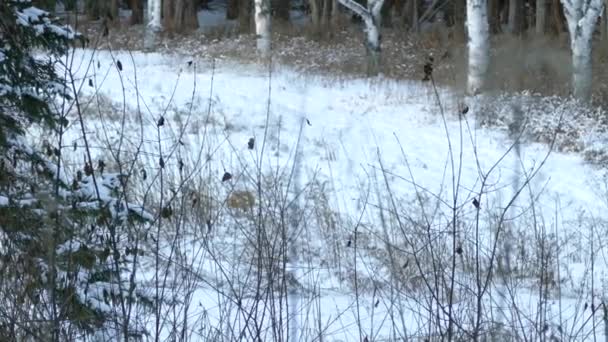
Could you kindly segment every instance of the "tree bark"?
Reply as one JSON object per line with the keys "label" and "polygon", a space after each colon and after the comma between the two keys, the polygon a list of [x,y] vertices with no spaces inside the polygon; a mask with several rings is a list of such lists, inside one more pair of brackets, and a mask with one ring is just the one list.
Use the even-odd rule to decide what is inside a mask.
{"label": "tree bark", "polygon": [[586,101],[590,99],[592,87],[592,64],[591,55],[592,43],[591,39],[576,39],[571,43],[573,52],[572,56],[573,70],[572,80],[573,84],[573,94],[575,98]]}
{"label": "tree bark", "polygon": [[332,2],[331,20],[330,21],[333,26],[337,25],[338,24],[339,14],[339,4],[338,0],[331,0]]}
{"label": "tree bark", "polygon": [[501,32],[500,8],[500,0],[488,0],[489,25],[490,33],[495,34]]}
{"label": "tree bark", "polygon": [[183,31],[184,25],[184,18],[185,0],[174,0],[173,14],[173,19],[172,23],[173,25],[173,30],[179,32]]}
{"label": "tree bark", "polygon": [[185,6],[184,17],[183,21],[184,25],[183,29],[188,31],[195,30],[199,27],[198,22],[198,11],[197,0],[185,0]]}
{"label": "tree bark", "polygon": [[290,18],[290,0],[271,0],[272,6],[272,10],[273,18],[286,22],[288,22]]}
{"label": "tree bark", "polygon": [[251,4],[252,0],[239,0],[239,31],[242,33],[249,33],[251,30]]}
{"label": "tree bark", "polygon": [[487,0],[467,0],[467,24],[468,46],[468,68],[467,91],[470,95],[474,95],[482,91],[485,85],[489,61],[489,27],[487,15]]}
{"label": "tree bark", "polygon": [[410,0],[412,4],[412,10],[411,15],[412,13],[412,19],[411,28],[414,33],[418,33],[419,31],[419,17],[418,0]]}
{"label": "tree bark", "polygon": [[85,7],[87,15],[90,20],[97,20],[101,18],[102,17],[103,7],[102,3],[98,1],[94,0],[87,0],[86,3]]}
{"label": "tree bark", "polygon": [[540,36],[544,35],[546,26],[546,19],[547,7],[546,0],[536,0],[536,5],[535,30],[536,34]]}
{"label": "tree bark", "polygon": [[227,6],[226,17],[227,20],[233,20],[238,18],[239,16],[239,0],[228,0]]}
{"label": "tree bark", "polygon": [[323,6],[322,23],[324,27],[328,27],[330,23],[331,19],[332,7],[332,0],[323,0]]}
{"label": "tree bark", "polygon": [[518,35],[522,33],[523,29],[523,18],[524,14],[523,11],[524,9],[523,4],[523,0],[509,0],[509,30],[511,34]]}
{"label": "tree bark", "polygon": [[321,7],[317,0],[309,0],[310,16],[312,25],[315,30],[319,30],[321,26]]}
{"label": "tree bark", "polygon": [[[144,40],[144,48],[148,50],[152,49],[155,45],[158,38],[158,33],[162,30],[161,17],[161,8],[162,4],[161,0],[149,0],[148,5],[148,17],[147,15],[148,22],[145,33]],[[167,2],[170,0],[165,0],[163,1]]]}
{"label": "tree bark", "polygon": [[129,0],[129,5],[132,12],[132,14],[130,20],[131,25],[134,25],[143,23],[143,4],[141,0]]}
{"label": "tree bark", "polygon": [[268,57],[270,55],[271,47],[271,25],[270,0],[254,0],[255,10],[255,21],[257,41],[256,42],[258,52],[264,57]]}
{"label": "tree bark", "polygon": [[162,0],[162,18],[163,28],[167,31],[173,31],[174,29],[174,4],[176,0]]}
{"label": "tree bark", "polygon": [[[601,43],[600,47],[602,55],[606,56],[607,54],[608,56],[608,8],[606,5],[606,0],[604,2],[604,9],[600,25],[601,25]],[[608,339],[608,335],[606,335],[607,337]]]}
{"label": "tree bark", "polygon": [[384,0],[367,0],[367,9],[353,0],[340,0],[340,3],[349,9],[355,14],[362,18],[363,22],[365,23],[366,43],[366,49],[368,60],[367,70],[368,76],[374,76],[378,74],[380,70],[381,34],[380,36],[381,18],[381,11]]}
{"label": "tree bark", "polygon": [[110,0],[109,3],[108,14],[109,18],[113,21],[119,21],[119,15],[118,0]]}
{"label": "tree bark", "polygon": [[562,0],[569,31],[572,53],[572,65],[573,69],[572,80],[572,88],[573,94],[578,100],[587,101],[591,98],[592,84],[592,46],[593,34],[595,30],[599,16],[604,9],[604,0]]}
{"label": "tree bark", "polygon": [[552,24],[553,30],[555,35],[560,35],[563,31],[563,20],[560,0],[553,0],[551,5],[552,9]]}
{"label": "tree bark", "polygon": [[465,41],[466,34],[465,30],[466,14],[466,0],[454,0],[453,7],[454,38],[455,39],[460,42]]}

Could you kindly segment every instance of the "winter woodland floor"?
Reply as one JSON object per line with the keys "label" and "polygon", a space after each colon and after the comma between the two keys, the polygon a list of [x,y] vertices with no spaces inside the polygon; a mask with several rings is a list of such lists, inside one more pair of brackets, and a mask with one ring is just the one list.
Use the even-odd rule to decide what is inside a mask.
{"label": "winter woodland floor", "polygon": [[[252,231],[248,231],[257,201],[275,203],[271,198],[258,199],[256,175],[263,174],[268,185],[291,201],[296,197],[289,182],[301,186],[300,220],[283,240],[298,251],[285,267],[294,278],[288,283],[297,289],[297,314],[290,317],[301,340],[354,341],[367,336],[369,341],[395,340],[399,337],[423,338],[433,335],[437,326],[447,327],[446,316],[448,295],[443,284],[425,285],[425,279],[436,281],[455,280],[452,306],[457,323],[471,328],[476,306],[474,260],[480,251],[482,273],[487,269],[497,245],[496,273],[483,300],[484,329],[502,329],[533,337],[555,335],[565,341],[603,337],[602,302],[608,290],[606,253],[608,186],[605,171],[597,167],[603,162],[604,130],[598,129],[588,136],[580,133],[597,124],[600,113],[590,109],[568,118],[576,104],[556,98],[542,99],[525,95],[466,99],[449,89],[417,81],[307,74],[297,66],[243,64],[238,58],[214,59],[162,53],[78,50],[73,65],[79,81],[95,158],[108,160],[117,150],[136,161],[135,183],[141,186],[135,193],[144,206],[157,206],[159,192],[209,195],[200,211],[192,210],[184,231],[162,231],[163,257],[188,265],[188,282],[177,279],[183,273],[168,266],[167,298],[186,306],[194,340],[220,336],[235,339],[246,322],[242,307],[253,307],[259,299],[249,296]],[[531,118],[518,156],[508,127],[515,103]],[[82,133],[73,126],[66,141],[75,143],[74,161],[81,159]],[[168,304],[166,334],[181,314]],[[151,283],[153,272],[140,272],[143,283]],[[263,340],[276,338],[265,322]],[[552,132],[565,126],[566,133],[555,137]],[[152,269],[153,260],[143,260],[145,270]],[[233,175],[230,181],[221,181],[226,171]],[[517,201],[511,202],[515,189],[521,190]],[[471,202],[481,198],[479,209]],[[298,150],[302,163],[294,162]],[[144,197],[144,189],[155,189]]]}

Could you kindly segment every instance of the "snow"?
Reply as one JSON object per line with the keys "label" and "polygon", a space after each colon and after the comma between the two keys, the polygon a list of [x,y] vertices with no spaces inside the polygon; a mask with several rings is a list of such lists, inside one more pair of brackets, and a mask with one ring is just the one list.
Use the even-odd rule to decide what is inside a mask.
{"label": "snow", "polygon": [[[119,52],[96,52],[87,51],[79,51],[78,59],[100,61],[101,67],[92,74],[84,74],[86,68],[79,68],[77,76],[85,82],[93,77],[100,94],[133,110],[142,107],[142,134],[136,114],[129,118],[125,141],[143,141],[143,152],[138,161],[150,170],[159,170],[159,155],[167,161],[164,170],[176,169],[177,161],[169,157],[178,138],[183,144],[178,151],[191,168],[196,169],[200,150],[214,151],[208,158],[219,179],[225,170],[231,171],[236,179],[247,173],[242,169],[260,152],[259,145],[252,151],[247,150],[247,141],[254,136],[258,142],[268,133],[267,149],[262,159],[266,168],[291,168],[300,130],[303,126],[301,149],[303,183],[313,181],[323,184],[333,210],[346,217],[360,217],[371,225],[377,224],[377,218],[362,214],[368,204],[359,199],[374,185],[372,174],[381,179],[383,168],[400,205],[405,209],[418,191],[432,200],[433,194],[452,201],[449,137],[457,168],[462,170],[458,202],[467,220],[476,214],[470,202],[480,191],[480,172],[487,172],[497,164],[487,181],[489,187],[482,198],[482,216],[492,218],[491,208],[505,208],[512,193],[513,178],[524,170],[530,174],[549,156],[527,188],[538,198],[535,210],[546,214],[548,226],[560,226],[560,235],[567,237],[578,235],[582,215],[600,220],[607,219],[605,193],[598,191],[605,177],[602,171],[585,163],[579,154],[550,152],[546,144],[529,144],[522,147],[521,164],[514,152],[506,153],[513,142],[505,130],[478,128],[473,109],[461,122],[455,113],[462,101],[476,102],[481,98],[459,98],[446,89],[439,89],[439,95],[446,109],[447,121],[443,123],[433,91],[428,83],[398,82],[382,78],[341,81],[331,77],[298,74],[289,69],[278,67],[272,70],[270,111],[268,113],[269,72],[261,67],[243,66],[229,62],[218,62],[213,69],[208,62],[187,57],[136,53],[130,54]],[[320,290],[321,322],[331,322],[326,332],[335,340],[353,340],[357,338],[353,293],[326,267],[316,265],[306,276],[317,279]],[[391,333],[377,323],[388,315],[390,303],[383,301],[377,309],[373,295],[365,294],[362,298],[361,319],[363,328],[386,337]],[[574,284],[564,289],[563,312],[572,312],[576,306],[575,295],[588,264],[563,262],[562,276],[568,274]],[[92,120],[90,129],[97,144],[118,145],[120,120],[97,122]],[[210,317],[220,317],[218,294],[210,287],[196,289],[195,297]],[[420,307],[413,299],[405,298],[407,331],[423,331],[424,325],[416,315]],[[521,290],[516,300],[530,318],[536,313],[537,293]],[[357,264],[362,276],[386,277],[387,265],[372,266],[358,259]],[[526,214],[528,209],[523,203],[531,196],[526,193],[510,215],[515,222],[517,214]],[[327,247],[318,235],[305,240],[311,249]],[[563,248],[585,259],[584,248],[575,248],[573,239]],[[212,279],[216,271],[210,260],[206,261],[202,273]],[[438,223],[449,210],[448,204],[438,203]],[[160,115],[164,115],[167,122],[162,128],[155,127]],[[114,59],[122,61],[123,70],[120,74],[113,64]],[[491,227],[485,227],[484,241],[491,239]],[[371,240],[368,247],[378,249],[382,241]],[[136,144],[124,146],[123,154],[129,154]],[[93,95],[96,90],[84,86],[84,95]],[[560,308],[553,301],[549,306],[554,314]],[[224,254],[226,246],[218,242],[216,248]],[[560,219],[551,220],[559,205]],[[314,299],[302,297],[300,304],[309,303]],[[309,336],[302,326],[301,338]],[[512,234],[530,234],[523,229]],[[78,140],[76,131],[73,136],[66,140]],[[471,19],[473,27],[482,24]],[[308,124],[301,126],[302,118],[306,118]],[[456,309],[467,303],[454,303]],[[98,156],[102,153],[100,149],[92,151]],[[303,270],[303,259],[297,259]],[[196,128],[180,130],[189,125]],[[74,160],[82,157],[78,151]]]}
{"label": "snow", "polygon": [[46,29],[61,37],[65,37],[67,39],[73,39],[76,37],[76,33],[68,26],[59,26],[52,23],[48,16],[48,12],[32,6],[16,11],[16,21],[19,25],[33,28],[38,36],[45,33]]}
{"label": "snow", "polygon": [[[347,83],[333,84],[332,80],[314,76],[309,77],[282,70],[273,76],[273,98],[271,111],[274,120],[283,119],[285,127],[296,130],[299,125],[297,118],[305,114],[313,126],[305,127],[307,140],[312,143],[304,149],[307,157],[314,156],[319,163],[325,152],[332,154],[332,159],[341,158],[334,163],[341,168],[345,163],[349,172],[376,161],[376,143],[384,156],[391,161],[390,168],[397,167],[403,169],[401,156],[393,133],[397,134],[409,157],[426,175],[421,181],[433,185],[444,170],[429,168],[428,164],[441,164],[448,153],[444,129],[434,114],[437,106],[425,102],[433,102],[430,89],[406,82],[353,80]],[[205,103],[211,76],[209,65],[198,66],[196,75],[187,69],[186,58],[181,61],[170,57],[153,54],[135,54],[138,71],[138,85],[141,101],[162,107],[169,105],[180,107],[196,101]],[[253,135],[261,137],[266,103],[262,99],[267,96],[267,82],[264,70],[241,67],[227,63],[217,66],[214,78],[214,101],[216,106],[220,106],[225,121],[243,126],[243,132],[232,133],[235,137]],[[503,132],[482,133],[476,133],[478,155],[482,155],[482,165],[490,164],[497,155],[496,151],[501,151],[510,144]],[[106,61],[99,75],[106,78],[99,83],[102,92],[108,97],[119,100],[123,98],[118,76],[109,66],[109,57],[102,53],[100,59]],[[577,166],[586,177],[570,180],[569,188],[552,190],[563,195],[589,188],[583,184],[599,173],[581,162]],[[128,62],[122,62],[125,67],[124,78],[127,104],[135,106],[134,76]],[[557,153],[547,164],[545,174],[553,174],[552,170],[560,170],[564,161],[571,165],[579,156]],[[539,157],[547,152],[546,146],[535,144],[526,149],[530,159]],[[459,126],[457,122],[448,122],[449,132],[457,132]],[[576,198],[583,208],[587,203],[593,207],[593,200]],[[311,147],[315,142],[330,151],[321,151],[318,146]],[[118,60],[129,61],[130,57],[117,55]],[[475,165],[465,165],[475,175]],[[451,101],[450,95],[444,93],[445,101]],[[467,154],[473,152],[465,146]],[[257,118],[250,113],[258,113]]]}
{"label": "snow", "polygon": [[41,19],[46,19],[46,22],[48,22],[48,18],[45,18],[47,12],[44,11],[35,7],[29,7],[16,12],[17,16],[17,23],[23,26],[28,26],[32,23],[41,21]]}

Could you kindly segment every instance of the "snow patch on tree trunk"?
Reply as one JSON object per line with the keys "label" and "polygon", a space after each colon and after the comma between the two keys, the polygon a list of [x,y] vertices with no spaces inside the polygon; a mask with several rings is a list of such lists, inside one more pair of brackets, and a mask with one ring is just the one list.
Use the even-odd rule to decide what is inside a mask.
{"label": "snow patch on tree trunk", "polygon": [[365,25],[366,40],[366,44],[365,44],[368,57],[368,75],[374,75],[378,74],[380,65],[381,39],[380,29],[381,25],[381,11],[384,1],[385,0],[367,0],[367,8],[352,0],[339,0],[339,2],[357,15],[361,17]]}
{"label": "snow patch on tree trunk", "polygon": [[581,100],[586,101],[590,99],[592,86],[592,62],[591,58],[592,50],[592,39],[598,19],[603,10],[604,6],[603,0],[561,0],[564,8],[564,14],[567,21],[570,39],[572,54],[572,65],[573,69],[572,78],[572,90],[575,97]]}
{"label": "snow patch on tree trunk", "polygon": [[271,28],[270,5],[270,0],[255,0],[255,23],[257,39],[257,49],[263,56],[267,56],[270,54],[271,46]]}
{"label": "snow patch on tree trunk", "polygon": [[479,93],[483,89],[488,68],[489,62],[489,28],[487,12],[487,0],[467,0],[467,20],[468,42],[468,69],[467,92],[472,95]]}

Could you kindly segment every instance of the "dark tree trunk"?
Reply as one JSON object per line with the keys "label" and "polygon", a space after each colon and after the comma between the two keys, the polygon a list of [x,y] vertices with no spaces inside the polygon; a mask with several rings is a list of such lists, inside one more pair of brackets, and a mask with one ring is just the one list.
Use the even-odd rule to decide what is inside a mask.
{"label": "dark tree trunk", "polygon": [[[461,42],[465,41],[466,35],[465,29],[466,7],[466,0],[454,0],[452,6],[452,11],[453,11],[451,23],[453,26],[453,37],[456,41]],[[447,21],[450,22],[450,20]]]}
{"label": "dark tree trunk", "polygon": [[535,30],[537,35],[544,35],[546,29],[547,5],[547,0],[536,0],[535,19]]}
{"label": "dark tree trunk", "polygon": [[560,0],[555,0],[551,1],[551,9],[552,17],[551,24],[552,30],[555,35],[560,35],[563,31],[563,24],[565,19],[564,19],[561,5]]}
{"label": "dark tree trunk", "polygon": [[290,1],[288,0],[271,0],[273,19],[276,19],[288,22],[290,17]]}
{"label": "dark tree trunk", "polygon": [[381,12],[382,21],[381,22],[383,27],[392,27],[393,21],[392,22],[393,15],[394,10],[395,12],[395,1],[393,0],[385,0],[382,7]]}
{"label": "dark tree trunk", "polygon": [[[606,7],[605,6],[603,13],[602,11],[602,16],[600,24],[601,26],[600,33],[601,31],[601,39],[600,50],[603,56],[608,55],[608,8]],[[607,328],[608,330],[608,325]]]}
{"label": "dark tree trunk", "polygon": [[119,20],[119,15],[118,0],[109,0],[108,16],[111,21],[115,21],[118,22]]}
{"label": "dark tree trunk", "polygon": [[177,0],[163,0],[162,3],[162,15],[163,29],[167,31],[173,31],[174,29],[174,2]]}
{"label": "dark tree trunk", "polygon": [[411,6],[411,29],[414,33],[418,33],[419,31],[419,8],[418,3],[419,5],[419,0],[410,0]]}
{"label": "dark tree trunk", "polygon": [[95,0],[87,0],[85,4],[85,10],[87,15],[90,20],[97,20],[103,17],[103,6],[102,2]]}
{"label": "dark tree trunk", "polygon": [[325,27],[329,26],[331,21],[332,5],[332,0],[323,0],[323,15],[322,22]]}
{"label": "dark tree trunk", "polygon": [[501,10],[501,0],[488,0],[488,17],[490,33],[496,34],[501,32],[501,20],[500,16]]}
{"label": "dark tree trunk", "polygon": [[519,35],[523,32],[524,26],[524,5],[523,0],[509,0],[509,27],[510,33],[515,35]]}
{"label": "dark tree trunk", "polygon": [[185,2],[185,0],[175,0],[174,3],[175,5],[173,9],[174,13],[174,17],[173,22],[174,27],[173,27],[175,31],[183,31],[184,25]]}
{"label": "dark tree trunk", "polygon": [[251,32],[251,28],[252,20],[251,22],[252,10],[252,0],[239,0],[239,31],[242,33],[247,33]]}
{"label": "dark tree trunk", "polygon": [[134,25],[143,23],[143,2],[140,0],[129,0],[129,5],[132,12],[132,14],[130,20],[131,25]]}
{"label": "dark tree trunk", "polygon": [[197,7],[197,0],[163,0],[163,25],[165,30],[171,32],[182,32],[192,30],[198,28]]}
{"label": "dark tree trunk", "polygon": [[228,0],[227,6],[226,19],[230,20],[234,20],[238,18],[239,16],[239,4],[240,0]]}
{"label": "dark tree trunk", "polygon": [[183,23],[184,24],[183,29],[186,30],[196,30],[198,27],[198,16],[197,12],[198,12],[197,0],[185,0],[185,7]]}

